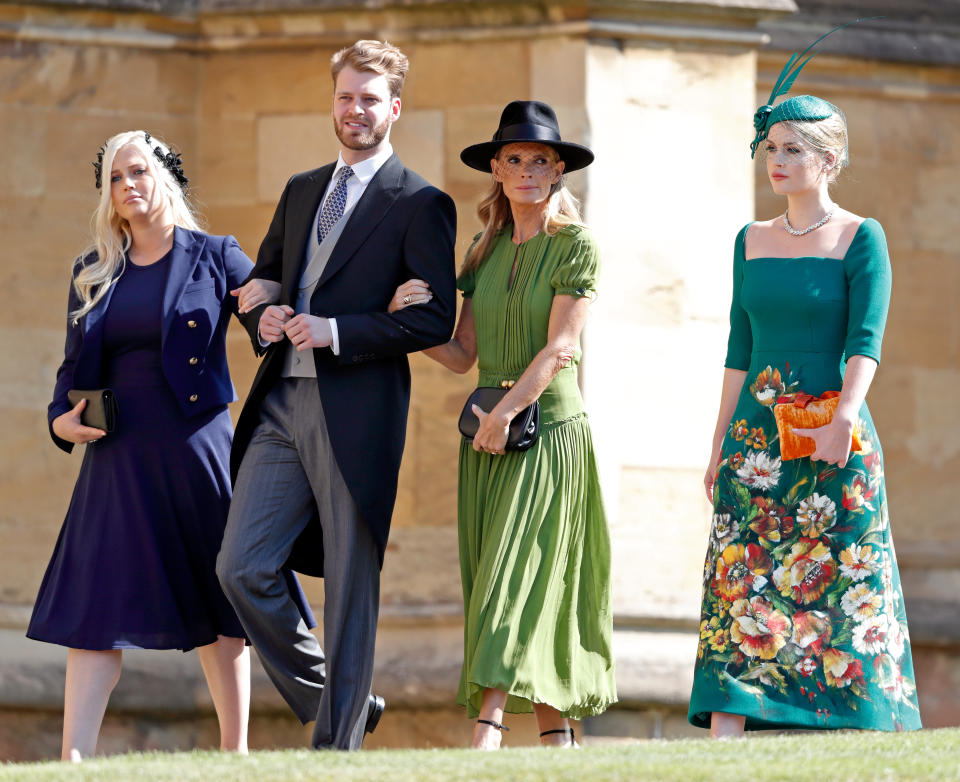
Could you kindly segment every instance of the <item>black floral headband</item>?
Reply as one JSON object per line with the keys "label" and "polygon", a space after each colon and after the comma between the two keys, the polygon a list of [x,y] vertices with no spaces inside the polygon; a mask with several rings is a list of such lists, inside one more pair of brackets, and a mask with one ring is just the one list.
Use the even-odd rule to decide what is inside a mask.
{"label": "black floral headband", "polygon": [[[164,153],[161,146],[157,145],[153,147],[153,153],[158,160],[174,177],[182,189],[186,190],[189,182],[183,171],[181,154],[170,151]],[[95,183],[98,190],[102,188],[102,163],[106,148],[102,145],[97,155],[97,161],[92,164],[95,170]],[[146,145],[150,146],[152,135],[148,132],[144,132]]]}

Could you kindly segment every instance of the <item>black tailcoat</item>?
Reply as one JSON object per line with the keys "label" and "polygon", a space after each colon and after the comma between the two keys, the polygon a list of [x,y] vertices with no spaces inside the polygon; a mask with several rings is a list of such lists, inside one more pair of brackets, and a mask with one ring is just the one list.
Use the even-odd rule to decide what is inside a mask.
{"label": "black tailcoat", "polygon": [[[410,378],[407,354],[446,342],[452,334],[456,316],[454,258],[456,210],[450,197],[404,166],[394,154],[380,167],[351,213],[311,299],[310,314],[336,318],[339,336],[339,356],[329,348],[313,349],[318,388],[336,461],[363,518],[377,541],[382,566],[395,499],[409,404]],[[250,277],[281,282],[280,303],[293,306],[317,209],[333,174],[335,163],[293,176],[287,183]],[[260,402],[281,377],[284,350],[294,349],[287,339],[268,347],[238,421],[231,457],[231,469],[234,480],[259,417]],[[323,550],[319,520],[315,517],[298,539],[288,564],[301,573],[323,575]],[[429,282],[434,298],[427,304],[406,307],[389,315],[386,310],[398,285],[413,277]],[[262,306],[244,318],[257,352],[263,352],[256,333]]]}

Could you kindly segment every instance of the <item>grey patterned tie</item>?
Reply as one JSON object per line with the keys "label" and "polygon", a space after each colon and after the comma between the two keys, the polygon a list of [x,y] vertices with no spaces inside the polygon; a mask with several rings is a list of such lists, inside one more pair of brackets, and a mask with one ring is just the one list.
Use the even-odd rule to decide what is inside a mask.
{"label": "grey patterned tie", "polygon": [[337,173],[338,181],[325,201],[319,216],[317,226],[317,233],[318,243],[322,243],[325,237],[333,226],[341,219],[344,213],[347,197],[347,182],[354,173],[350,166],[344,166]]}

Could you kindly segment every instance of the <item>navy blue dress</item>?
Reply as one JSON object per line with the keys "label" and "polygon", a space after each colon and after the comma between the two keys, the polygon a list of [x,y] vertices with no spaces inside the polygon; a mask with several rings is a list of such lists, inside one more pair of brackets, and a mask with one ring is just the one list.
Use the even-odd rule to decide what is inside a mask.
{"label": "navy blue dress", "polygon": [[[215,566],[231,498],[229,462],[233,424],[225,403],[195,417],[185,417],[163,373],[161,362],[162,299],[169,265],[170,253],[147,267],[127,262],[114,290],[105,316],[103,339],[103,383],[116,393],[120,412],[117,430],[87,447],[73,496],[35,605],[27,637],[86,650],[138,648],[186,650],[215,642],[218,636],[244,637],[244,632],[216,577]],[[296,595],[303,596],[291,573]]]}

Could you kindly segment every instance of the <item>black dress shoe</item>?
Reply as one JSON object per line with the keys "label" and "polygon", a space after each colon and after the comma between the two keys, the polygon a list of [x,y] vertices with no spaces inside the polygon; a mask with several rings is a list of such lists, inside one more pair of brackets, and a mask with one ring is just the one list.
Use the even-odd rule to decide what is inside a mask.
{"label": "black dress shoe", "polygon": [[368,699],[368,710],[365,728],[365,733],[373,733],[379,722],[385,708],[385,702],[384,698],[371,693]]}

